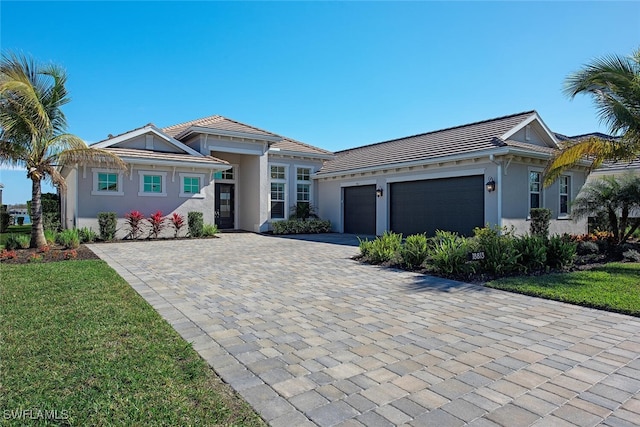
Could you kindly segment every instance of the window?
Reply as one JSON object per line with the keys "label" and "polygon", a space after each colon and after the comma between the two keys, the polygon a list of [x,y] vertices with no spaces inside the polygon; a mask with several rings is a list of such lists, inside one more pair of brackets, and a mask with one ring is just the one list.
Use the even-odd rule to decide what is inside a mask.
{"label": "window", "polygon": [[303,202],[304,203],[309,203],[310,199],[310,185],[308,184],[297,184],[297,202],[299,203]]}
{"label": "window", "polygon": [[200,188],[200,181],[199,177],[184,177],[183,180],[183,193],[188,194],[195,194],[199,192]]}
{"label": "window", "polygon": [[114,173],[98,173],[98,186],[97,191],[107,191],[116,192],[118,189],[118,174]]}
{"label": "window", "polygon": [[204,198],[205,196],[203,192],[202,184],[204,183],[204,174],[180,173],[180,192],[179,197],[194,198]]}
{"label": "window", "polygon": [[223,179],[226,180],[234,180],[234,169],[232,168],[227,170],[223,171],[216,172],[214,175],[214,179],[219,180]]}
{"label": "window", "polygon": [[285,180],[286,178],[285,171],[285,167],[283,166],[271,166],[270,171],[271,169],[271,179]]}
{"label": "window", "polygon": [[530,209],[534,208],[538,208],[542,207],[541,192],[541,172],[533,171],[529,171],[529,183],[530,205]]}
{"label": "window", "polygon": [[287,167],[283,165],[270,165],[271,190],[270,195],[270,201],[271,219],[287,219],[286,208],[286,185]]}
{"label": "window", "polygon": [[167,196],[166,189],[166,172],[144,171],[139,171],[140,183],[138,195],[141,196],[156,196],[163,197]]}
{"label": "window", "polygon": [[162,193],[162,177],[158,175],[144,175],[144,183],[143,192],[150,193]]}
{"label": "window", "polygon": [[296,187],[296,204],[304,203],[309,204],[310,202],[310,192],[311,188],[310,177],[311,172],[310,168],[298,167],[296,170],[296,178],[297,182]]}
{"label": "window", "polygon": [[569,213],[569,198],[570,192],[571,176],[562,175],[559,180],[560,207],[559,212],[560,216],[567,216]]}
{"label": "window", "polygon": [[308,168],[297,168],[297,180],[300,181],[309,181],[310,179],[310,169]]}
{"label": "window", "polygon": [[93,177],[93,182],[91,194],[99,196],[120,196],[124,195],[122,188],[123,182],[123,174],[122,172],[105,169],[92,169]]}
{"label": "window", "polygon": [[285,219],[285,212],[284,208],[285,204],[285,184],[281,183],[271,182],[271,219]]}

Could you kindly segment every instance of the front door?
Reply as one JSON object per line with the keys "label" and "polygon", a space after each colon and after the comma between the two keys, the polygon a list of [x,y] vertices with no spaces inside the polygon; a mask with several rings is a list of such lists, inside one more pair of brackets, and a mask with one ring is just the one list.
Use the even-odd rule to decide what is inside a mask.
{"label": "front door", "polygon": [[216,196],[215,201],[215,223],[219,229],[235,229],[234,219],[235,215],[234,208],[234,184],[216,183],[215,186],[215,192]]}

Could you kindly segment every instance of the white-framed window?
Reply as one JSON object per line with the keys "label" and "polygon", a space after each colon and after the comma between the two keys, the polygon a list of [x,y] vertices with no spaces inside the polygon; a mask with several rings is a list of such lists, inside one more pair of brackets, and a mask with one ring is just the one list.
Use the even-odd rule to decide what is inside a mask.
{"label": "white-framed window", "polygon": [[529,170],[529,209],[538,208],[542,207],[542,171]]}
{"label": "white-framed window", "polygon": [[311,169],[308,167],[296,167],[296,204],[305,203],[309,204],[311,201]]}
{"label": "white-framed window", "polygon": [[120,196],[125,195],[122,188],[123,178],[123,173],[119,171],[115,171],[106,169],[92,169],[93,179],[92,195]]}
{"label": "white-framed window", "polygon": [[138,171],[139,177],[139,189],[138,196],[167,197],[166,188],[166,172],[148,171]]}
{"label": "white-framed window", "polygon": [[286,219],[287,217],[286,205],[287,201],[286,192],[287,178],[287,171],[288,167],[285,165],[270,165],[270,219]]}
{"label": "white-framed window", "polygon": [[571,177],[568,175],[561,175],[559,179],[559,216],[564,217],[569,216],[570,212],[569,204],[570,200],[571,188]]}
{"label": "white-framed window", "polygon": [[204,187],[204,174],[181,173],[179,174],[180,182],[180,190],[179,197],[194,198],[204,198],[205,196],[202,190]]}
{"label": "white-framed window", "polygon": [[214,175],[214,179],[217,180],[234,180],[235,178],[235,168],[231,168],[231,169],[216,172]]}

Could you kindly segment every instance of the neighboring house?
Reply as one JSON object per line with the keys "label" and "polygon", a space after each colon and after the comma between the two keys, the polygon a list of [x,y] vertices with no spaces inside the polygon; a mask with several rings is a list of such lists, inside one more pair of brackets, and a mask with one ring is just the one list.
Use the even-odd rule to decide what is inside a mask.
{"label": "neighboring house", "polygon": [[330,220],[334,231],[367,235],[382,234],[386,229],[407,234],[425,232],[432,235],[436,229],[456,231],[466,235],[486,224],[514,227],[519,234],[529,232],[529,210],[534,207],[549,207],[552,212],[551,233],[586,233],[586,221],[571,221],[570,204],[586,180],[588,161],[569,171],[547,189],[542,188],[542,173],[549,158],[558,148],[558,140],[535,111],[522,113],[332,153],[267,131],[219,116],[212,116],[163,128],[151,124],[93,144],[118,155],[130,166],[123,172],[83,166],[61,170],[68,181],[68,191],[62,198],[64,226],[97,228],[97,214],[103,211],[115,211],[120,221],[119,237],[125,236],[124,215],[134,209],[148,215],[159,209],[166,215],[176,212],[202,211],[205,223],[216,223],[220,228],[263,232],[269,230],[272,222],[288,218],[292,207],[299,203],[308,203],[317,208],[320,217]]}
{"label": "neighboring house", "polygon": [[512,227],[521,235],[529,231],[529,212],[531,208],[546,207],[552,210],[550,233],[586,233],[586,221],[571,221],[570,204],[584,183],[587,175],[587,162],[567,172],[548,188],[542,187],[542,173],[550,157],[558,147],[558,140],[534,110],[522,113],[360,147],[335,153],[335,159],[328,161],[316,176],[320,191],[319,216],[332,221],[335,231],[371,235],[390,230],[406,235],[423,232],[433,235],[436,229],[448,230],[470,235],[474,227],[481,227],[486,224]]}
{"label": "neighboring house", "polygon": [[204,215],[204,222],[218,225],[220,229],[239,229],[260,232],[269,230],[269,221],[287,218],[291,206],[298,202],[316,204],[317,191],[311,176],[320,169],[324,160],[332,157],[330,152],[219,116],[212,116],[160,129],[152,124],[106,139],[91,146],[114,152],[128,164],[128,171],[118,171],[81,166],[61,170],[68,183],[67,193],[62,196],[62,219],[65,227],[91,227],[96,231],[98,212],[115,211],[119,219],[119,237],[125,237],[124,215],[137,209],[147,216],[160,209],[166,216],[176,211],[186,217],[189,211],[201,211]]}

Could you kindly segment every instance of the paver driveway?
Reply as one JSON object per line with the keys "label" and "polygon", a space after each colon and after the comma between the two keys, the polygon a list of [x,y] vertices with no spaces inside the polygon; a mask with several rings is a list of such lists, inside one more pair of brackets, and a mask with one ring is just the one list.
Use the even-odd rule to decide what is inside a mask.
{"label": "paver driveway", "polygon": [[359,264],[350,259],[358,250],[352,246],[248,234],[224,234],[220,239],[168,241],[97,245],[90,247],[120,273],[203,356],[225,381],[229,383],[273,426],[334,425],[369,425],[459,426],[594,425],[601,423],[614,426],[640,424],[640,319],[408,273]]}

